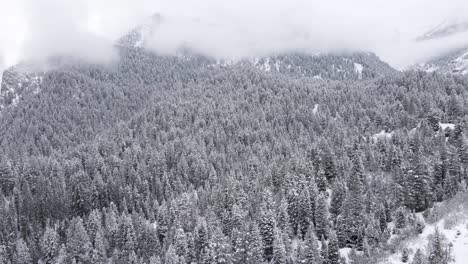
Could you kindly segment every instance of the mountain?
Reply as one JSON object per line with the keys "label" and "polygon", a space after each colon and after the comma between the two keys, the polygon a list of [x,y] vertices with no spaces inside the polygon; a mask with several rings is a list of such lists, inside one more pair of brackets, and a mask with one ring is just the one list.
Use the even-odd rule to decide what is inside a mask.
{"label": "mountain", "polygon": [[[414,66],[414,69],[430,72],[438,72],[446,74],[453,74],[464,75],[468,73],[468,45],[466,48],[456,49],[434,57],[428,61]],[[468,32],[468,19],[447,19],[435,27],[416,39],[416,41],[422,42],[436,40],[442,41],[446,38],[458,35],[459,34]]]}
{"label": "mountain", "polygon": [[455,18],[453,19],[447,19],[433,28],[416,38],[416,41],[424,41],[443,38],[451,36],[468,31],[468,19],[464,18]]}
{"label": "mountain", "polygon": [[[288,75],[294,77],[311,77],[315,79],[342,80],[368,80],[387,75],[393,75],[396,71],[386,63],[380,60],[375,54],[362,52],[335,54],[310,54],[298,52],[285,53],[262,57],[254,57],[237,60],[217,59],[198,53],[186,47],[180,47],[177,53],[171,56],[161,55],[150,55],[155,60],[165,60],[170,57],[177,64],[195,64],[203,68],[253,68],[267,73]],[[4,70],[4,77],[0,87],[0,109],[17,104],[25,93],[38,93],[45,73],[40,67],[23,63]],[[148,18],[145,22],[117,40],[116,47],[124,54],[132,53],[145,58],[152,52],[146,50],[147,43],[157,36],[159,26],[164,22],[163,16],[156,14]],[[73,69],[70,65],[81,63],[66,58],[54,58],[49,68],[62,68]],[[123,55],[123,64],[127,58]],[[138,62],[132,61],[132,65]]]}
{"label": "mountain", "polygon": [[356,52],[358,53],[326,54],[311,55],[303,53],[287,53],[259,58],[254,58],[242,60],[236,64],[251,66],[263,71],[268,72],[277,73],[295,76],[304,76],[322,79],[345,80],[351,80],[372,79],[378,77],[395,73],[395,70],[372,53]]}
{"label": "mountain", "polygon": [[[391,74],[396,71],[372,53],[358,52],[354,53],[320,54],[312,54],[297,52],[286,52],[262,57],[252,57],[235,60],[223,59],[218,59],[207,57],[205,58],[215,60],[212,66],[231,67],[235,66],[254,67],[262,71],[286,74],[298,76],[305,76],[328,79],[369,79],[387,74]],[[165,21],[163,16],[159,14],[155,14],[144,23],[119,39],[118,44],[124,46],[131,48],[141,48],[145,49],[147,43],[151,43],[151,38],[158,38],[158,29]],[[195,56],[195,57],[202,56],[188,47],[180,47],[176,56],[186,59]],[[193,23],[203,23],[199,20],[194,20]]]}
{"label": "mountain", "polygon": [[429,61],[415,66],[414,69],[422,70],[428,72],[438,72],[448,74],[453,74],[464,75],[468,74],[468,48],[464,49],[453,51],[448,54],[437,57]]}
{"label": "mountain", "polygon": [[[217,60],[186,49],[175,55],[162,55],[146,50],[143,31],[154,29],[139,27],[117,44],[120,60],[113,65],[97,65],[61,58],[45,71],[23,64],[7,69],[2,86],[2,107],[0,116],[0,263],[320,263],[324,257],[327,263],[378,263],[383,260],[410,261],[414,258],[444,260],[455,259],[463,261],[467,230],[463,222],[466,212],[466,186],[468,166],[468,100],[468,78],[416,71],[397,72],[370,53],[324,54],[284,53],[235,61]],[[436,227],[448,229],[437,236]],[[406,243],[416,239],[413,247]]]}
{"label": "mountain", "polygon": [[117,44],[122,46],[139,48],[145,46],[145,42],[146,42],[148,38],[152,37],[159,26],[163,20],[162,16],[159,14],[155,14],[150,17],[146,19],[146,21],[132,30],[128,33],[117,40]]}

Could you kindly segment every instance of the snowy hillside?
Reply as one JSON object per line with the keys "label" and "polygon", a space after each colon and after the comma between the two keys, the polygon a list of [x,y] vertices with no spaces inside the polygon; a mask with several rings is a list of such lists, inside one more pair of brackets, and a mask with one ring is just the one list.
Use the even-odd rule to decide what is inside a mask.
{"label": "snowy hillside", "polygon": [[[412,68],[419,70],[422,70],[428,72],[438,72],[448,74],[459,74],[464,75],[468,73],[468,47],[452,50],[436,56],[428,61],[416,65]],[[464,18],[457,18],[453,19],[447,19],[421,36],[415,39],[416,41],[425,42],[436,40],[440,41],[453,36],[468,32],[468,19]]]}
{"label": "snowy hillside", "polygon": [[[254,67],[265,72],[279,73],[291,75],[298,77],[313,77],[316,79],[327,79],[340,80],[351,79],[356,80],[369,79],[384,75],[393,74],[395,70],[373,53],[367,52],[363,52],[336,54],[311,54],[300,52],[286,52],[260,57],[249,57],[241,59],[235,59],[223,58],[213,59],[212,67]],[[144,23],[128,33],[119,40],[118,44],[129,48],[146,49],[151,42],[151,38],[158,38],[158,27],[164,22],[164,18],[159,15],[154,15]],[[175,55],[180,58],[188,60],[201,55],[196,52],[185,47],[180,47]]]}
{"label": "snowy hillside", "polygon": [[43,77],[43,73],[36,71],[30,71],[26,69],[22,69],[22,66],[16,66],[18,67],[13,67],[3,72],[3,75],[1,79],[0,90],[0,110],[11,105],[13,106],[17,105],[23,94],[28,92],[35,94],[40,93],[40,85],[42,81]]}
{"label": "snowy hillside", "polygon": [[117,42],[118,45],[129,47],[133,47],[137,48],[144,47],[146,41],[154,32],[158,27],[162,20],[162,18],[159,14],[155,14],[148,18],[145,22],[134,29],[127,34],[121,37]]}
{"label": "snowy hillside", "polygon": [[[380,264],[403,264],[402,257],[403,251],[407,250],[408,254],[408,263],[412,262],[416,253],[419,249],[424,256],[429,256],[431,250],[430,243],[437,230],[440,234],[444,245],[448,252],[448,256],[452,263],[457,264],[463,264],[467,263],[468,257],[468,192],[458,194],[454,199],[437,205],[426,218],[421,214],[415,215],[425,226],[421,234],[402,241],[398,247],[400,249],[395,253],[390,255],[387,259],[383,260]],[[391,238],[397,240],[398,235]]]}
{"label": "snowy hillside", "polygon": [[423,41],[435,39],[442,38],[468,31],[468,19],[464,18],[452,18],[450,19],[445,19],[444,21],[417,38],[416,41]]}
{"label": "snowy hillside", "polygon": [[437,72],[453,74],[458,74],[463,75],[468,74],[468,47],[467,49],[463,49],[455,51],[432,60],[418,65],[414,68],[428,72]]}

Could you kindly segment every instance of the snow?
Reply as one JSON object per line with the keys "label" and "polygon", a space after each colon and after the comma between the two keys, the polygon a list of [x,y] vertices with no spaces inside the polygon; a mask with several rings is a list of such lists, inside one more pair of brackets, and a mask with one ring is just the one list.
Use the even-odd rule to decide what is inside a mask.
{"label": "snow", "polygon": [[384,130],[382,130],[382,131],[373,135],[372,138],[375,142],[376,141],[383,139],[389,139],[393,136],[393,132],[387,132]]}
{"label": "snow", "polygon": [[446,130],[447,128],[451,130],[455,129],[455,124],[449,123],[439,123],[440,127],[441,127],[442,131]]}
{"label": "snow", "polygon": [[19,94],[15,94],[15,96],[12,100],[12,101],[11,105],[13,106],[17,106],[19,101],[21,97]]}
{"label": "snow", "polygon": [[343,248],[339,249],[340,256],[344,258],[345,258],[347,263],[349,262],[349,255],[352,249],[350,248]]}
{"label": "snow", "polygon": [[359,74],[358,75],[358,79],[362,79],[362,74],[363,68],[364,68],[362,64],[356,63],[354,63],[354,69],[355,73]]}
{"label": "snow", "polygon": [[263,67],[264,71],[269,72],[271,71],[271,67],[269,61],[270,63],[270,58],[267,58],[264,63]]}
{"label": "snow", "polygon": [[224,60],[219,59],[217,60],[216,61],[216,65],[223,67],[229,67],[235,65],[237,62],[234,60],[230,59]]}
{"label": "snow", "polygon": [[[460,232],[459,236],[457,231],[451,232],[451,236],[445,235],[450,239],[449,241],[453,244],[452,251],[454,258],[454,263],[460,264],[464,262],[465,264],[468,259],[468,230],[466,224],[462,225],[460,225],[456,227],[456,231],[458,229]],[[463,230],[465,231],[460,231]]]}
{"label": "snow", "polygon": [[[414,254],[419,248],[423,253],[427,254],[427,248],[429,237],[435,233],[437,227],[439,231],[445,238],[447,243],[452,243],[452,256],[455,264],[465,264],[468,259],[468,231],[467,224],[466,220],[453,227],[449,229],[444,229],[444,224],[445,220],[441,220],[435,224],[426,226],[422,234],[407,243],[406,246],[411,253],[410,260],[412,260]],[[381,264],[404,264],[401,260],[401,254],[400,252],[392,255],[385,261]]]}
{"label": "snow", "polygon": [[313,79],[323,79],[320,73],[319,75],[317,75],[313,76]]}
{"label": "snow", "polygon": [[439,66],[431,64],[425,65],[424,64],[420,67],[424,69],[425,69],[426,72],[430,73],[438,71],[440,68]]}
{"label": "snow", "polygon": [[319,105],[317,104],[315,104],[313,110],[312,111],[314,115],[316,115],[318,110]]}
{"label": "snow", "polygon": [[275,68],[277,72],[280,72],[280,61],[276,61],[275,64]]}
{"label": "snow", "polygon": [[455,66],[455,71],[458,72],[463,75],[468,73],[468,50],[465,52],[460,56],[454,60]]}
{"label": "snow", "polygon": [[[419,249],[427,255],[427,251],[429,239],[435,232],[436,229],[438,229],[447,245],[449,245],[451,253],[452,263],[457,264],[463,264],[467,263],[468,257],[468,206],[467,201],[468,197],[468,193],[465,192],[460,194],[455,198],[450,201],[440,204],[437,213],[441,218],[432,223],[425,223],[425,227],[422,233],[402,243],[400,249],[404,247],[408,248],[410,255],[409,262],[410,264],[416,251]],[[401,249],[395,253],[390,255],[384,260],[378,263],[383,264],[404,264],[401,260]],[[424,221],[424,219],[421,213],[415,215],[416,217]],[[395,238],[394,234],[391,239]]]}

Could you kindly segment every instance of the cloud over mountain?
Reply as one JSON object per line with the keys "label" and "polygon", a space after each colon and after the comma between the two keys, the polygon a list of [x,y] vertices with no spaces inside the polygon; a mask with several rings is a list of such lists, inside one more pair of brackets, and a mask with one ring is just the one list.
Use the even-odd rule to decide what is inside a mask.
{"label": "cloud over mountain", "polygon": [[[20,59],[43,59],[56,55],[76,56],[94,62],[106,62],[115,58],[115,53],[112,49],[113,41],[144,21],[145,18],[157,12],[165,18],[157,31],[148,42],[149,47],[158,52],[172,52],[182,46],[187,46],[200,52],[217,57],[240,57],[288,51],[326,52],[343,51],[373,51],[395,66],[400,67],[425,58],[432,47],[422,48],[413,43],[414,38],[448,17],[459,16],[468,12],[468,2],[459,0],[450,1],[432,0],[393,1],[371,0],[348,1],[334,0],[329,1],[281,0],[270,1],[262,0],[247,1],[183,0],[164,1],[136,0],[95,0],[19,0],[5,5],[0,14],[0,24],[2,28],[7,28],[6,35],[0,37],[0,54],[3,54],[9,64]],[[437,43],[433,49],[439,48]]]}

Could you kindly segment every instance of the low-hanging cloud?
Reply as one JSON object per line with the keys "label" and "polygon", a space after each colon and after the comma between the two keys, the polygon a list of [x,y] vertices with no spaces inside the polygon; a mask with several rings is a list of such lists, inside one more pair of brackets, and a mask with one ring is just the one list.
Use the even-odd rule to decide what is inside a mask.
{"label": "low-hanging cloud", "polygon": [[302,51],[312,53],[321,53],[341,51],[373,51],[392,65],[399,68],[421,61],[433,55],[468,43],[466,36],[441,41],[415,42],[415,38],[445,19],[456,17],[468,18],[468,1],[462,0],[358,0],[354,1],[340,0],[239,0],[235,1],[221,0],[33,0],[15,0],[0,11],[0,28],[7,28],[7,35],[0,36],[0,55],[4,57],[8,65],[21,60],[43,60],[56,55],[74,56],[93,62],[111,62],[117,57],[112,45],[116,39],[154,13],[161,13],[162,21],[157,30],[147,41],[148,47],[157,52],[171,53],[184,46],[214,57],[235,59],[247,56],[257,56],[290,51]]}

